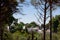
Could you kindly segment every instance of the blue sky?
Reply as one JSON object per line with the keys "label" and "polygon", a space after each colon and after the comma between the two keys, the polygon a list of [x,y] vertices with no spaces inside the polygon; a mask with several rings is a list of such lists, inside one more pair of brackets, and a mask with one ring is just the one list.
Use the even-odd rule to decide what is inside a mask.
{"label": "blue sky", "polygon": [[[13,15],[13,16],[18,19],[19,19],[18,22],[22,21],[22,22],[26,23],[30,23],[30,22],[34,21],[39,24],[39,23],[36,18],[34,14],[38,13],[37,12],[31,4],[28,6],[26,4],[26,6],[22,4],[23,5],[22,10],[23,11],[17,12],[18,13]],[[55,16],[55,15],[59,15],[60,13],[60,8],[56,8],[58,9],[54,10],[52,15]],[[21,15],[20,12],[22,12],[23,14],[27,14],[25,15]],[[27,0],[25,0],[29,3],[31,1]],[[17,7],[20,9],[22,8]],[[47,23],[49,20],[48,18]],[[19,3],[19,5],[20,5],[20,4]],[[21,19],[20,20],[20,18],[21,18]]]}

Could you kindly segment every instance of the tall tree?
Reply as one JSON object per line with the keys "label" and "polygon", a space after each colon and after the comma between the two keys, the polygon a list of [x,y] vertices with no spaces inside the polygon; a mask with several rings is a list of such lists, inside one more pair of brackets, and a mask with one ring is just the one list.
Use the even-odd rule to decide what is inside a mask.
{"label": "tall tree", "polygon": [[49,0],[50,12],[50,40],[52,40],[52,9],[55,7],[52,7],[60,3],[60,1],[58,0]]}
{"label": "tall tree", "polygon": [[[32,3],[35,7],[37,10],[39,14],[39,16],[38,14],[39,18],[38,20],[41,24],[41,22],[39,19],[44,20],[42,21],[43,23],[42,24],[44,24],[44,37],[43,35],[44,38],[43,39],[45,40],[45,36],[46,32],[45,33],[46,29],[45,31],[46,27],[45,29],[46,25],[45,27],[46,23],[46,20],[48,16],[47,15],[49,8],[49,6],[47,0],[34,0],[36,1],[32,1],[34,2]],[[41,10],[42,12],[43,13],[40,12]],[[40,11],[39,12],[39,10],[40,10]]]}
{"label": "tall tree", "polygon": [[[49,11],[50,10],[50,15],[49,14],[51,21],[50,21],[50,40],[52,40],[52,9],[55,9],[55,6],[59,5],[60,2],[60,0],[33,0],[32,5],[34,5],[36,7],[36,10],[39,7],[39,4],[41,8],[38,9],[41,9],[42,11],[44,10],[44,35],[45,35],[45,22],[46,22],[46,14],[47,14],[47,11]],[[43,9],[43,4],[45,9]],[[44,36],[44,40],[45,40],[45,36]],[[42,14],[40,13],[40,15]],[[42,8],[41,5],[42,5]],[[41,16],[38,16],[41,17]],[[38,21],[39,21],[39,18]],[[48,10],[48,9],[50,9]],[[44,4],[45,3],[45,4]],[[54,7],[53,7],[54,6]],[[42,10],[43,9],[43,10]]]}
{"label": "tall tree", "polygon": [[4,40],[3,37],[4,24],[8,24],[11,23],[10,18],[11,18],[13,13],[16,12],[17,1],[15,0],[1,0],[1,5],[0,3],[1,8],[0,19],[0,40]]}
{"label": "tall tree", "polygon": [[52,18],[53,22],[53,29],[54,33],[57,33],[58,29],[59,26],[58,26],[60,23],[59,24],[60,16],[60,15],[56,15],[54,18],[53,20]]}

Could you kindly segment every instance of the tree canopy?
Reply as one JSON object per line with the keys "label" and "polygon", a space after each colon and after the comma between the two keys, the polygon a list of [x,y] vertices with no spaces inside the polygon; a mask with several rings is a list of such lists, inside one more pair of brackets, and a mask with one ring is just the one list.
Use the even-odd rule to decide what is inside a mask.
{"label": "tree canopy", "polygon": [[0,37],[1,35],[0,39],[3,40],[4,40],[3,35],[4,28],[4,24],[8,24],[8,25],[12,23],[14,19],[15,20],[16,19],[12,16],[15,11],[16,13],[17,8],[16,10],[17,2],[16,0],[2,0],[1,1],[0,0],[1,4],[0,3],[1,7],[0,20]]}
{"label": "tree canopy", "polygon": [[57,33],[59,25],[60,25],[60,15],[56,15],[53,19],[53,29],[55,33]]}

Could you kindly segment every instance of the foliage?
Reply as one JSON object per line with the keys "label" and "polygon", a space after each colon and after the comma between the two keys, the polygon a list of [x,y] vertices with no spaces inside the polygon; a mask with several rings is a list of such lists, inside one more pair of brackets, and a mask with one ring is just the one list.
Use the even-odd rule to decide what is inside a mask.
{"label": "foliage", "polygon": [[6,23],[10,22],[9,19],[12,18],[13,11],[14,13],[16,11],[17,1],[15,0],[1,0],[1,14],[0,12],[1,16],[0,14],[1,20],[0,21],[5,21]]}
{"label": "foliage", "polygon": [[13,33],[17,31],[20,31],[20,33],[23,29],[24,23],[23,22],[17,23],[17,21],[13,23],[15,24],[11,26],[10,27],[10,32]]}
{"label": "foliage", "polygon": [[[17,6],[17,1],[16,0],[1,0],[1,4],[0,4],[1,5],[1,13],[0,13],[0,35],[2,36],[0,38],[1,40],[26,40],[29,39],[29,36],[30,36],[30,40],[32,36],[31,36],[31,34],[27,34],[25,31],[24,33],[18,32],[21,31],[24,25],[24,23],[21,22],[19,25],[17,22],[14,23],[15,24],[15,26],[11,26],[11,28],[10,28],[10,32],[5,27],[4,25],[6,25],[6,24],[10,26],[15,19],[15,18],[12,16],[15,12],[17,12],[16,6]],[[58,15],[53,19],[53,27],[55,32],[56,32],[58,28],[59,33],[52,36],[55,38],[53,40],[59,40],[60,39],[60,36],[59,35],[60,35],[60,31],[59,31],[60,30],[60,15]],[[37,37],[37,40],[41,40],[44,39],[42,38],[42,34],[36,34],[34,33],[34,40]],[[34,27],[38,25],[35,22],[32,22],[30,24],[27,25],[30,26],[30,27],[33,26]],[[54,0],[54,4],[57,4],[59,0],[57,1],[57,0]],[[48,39],[47,40],[49,40],[49,37],[48,36],[49,36],[49,34],[46,37],[48,37]],[[24,2],[24,0],[20,0],[21,2]],[[39,1],[38,1],[38,4],[40,5]],[[12,33],[9,33],[12,32]],[[36,1],[36,0],[35,0]],[[47,24],[48,25],[48,24]],[[59,34],[59,35],[58,35]],[[29,36],[28,35],[29,35]]]}
{"label": "foliage", "polygon": [[0,5],[1,5],[1,9],[0,18],[0,25],[1,23],[0,28],[0,35],[1,35],[0,39],[3,40],[4,38],[3,39],[4,34],[3,36],[4,31],[5,27],[4,29],[5,26],[3,25],[8,24],[10,26],[13,21],[14,20],[16,19],[12,16],[13,14],[14,13],[15,13],[17,9],[16,10],[17,2],[16,0],[1,0],[1,4]]}
{"label": "foliage", "polygon": [[10,31],[12,33],[16,32],[16,30],[14,26],[11,26]]}
{"label": "foliage", "polygon": [[7,24],[5,24],[3,35],[3,40],[13,40],[12,35],[9,30]]}
{"label": "foliage", "polygon": [[30,27],[36,27],[38,25],[34,22],[32,22],[28,25],[30,25]]}
{"label": "foliage", "polygon": [[[21,32],[17,31],[14,33],[13,32],[13,36],[12,34],[14,40],[18,39],[19,40],[27,40],[27,39],[31,40],[32,38],[32,34],[23,33],[23,35]],[[41,34],[37,33],[34,33],[34,40],[37,40],[35,39],[39,40],[43,40],[43,34],[39,33]],[[60,35],[58,34],[53,33],[52,38],[54,40],[60,40],[60,37],[59,39]],[[46,35],[46,40],[50,40],[50,36],[47,32]]]}
{"label": "foliage", "polygon": [[21,22],[16,26],[18,26],[17,31],[18,29],[21,33],[22,28],[23,29],[24,24],[25,23]]}
{"label": "foliage", "polygon": [[40,26],[35,23],[35,22],[31,22],[31,23],[25,25],[28,27],[33,27]]}
{"label": "foliage", "polygon": [[60,23],[58,26],[58,32],[60,32]]}
{"label": "foliage", "polygon": [[53,20],[53,26],[54,32],[57,32],[59,23],[60,17],[60,15],[59,15],[55,16],[55,18]]}

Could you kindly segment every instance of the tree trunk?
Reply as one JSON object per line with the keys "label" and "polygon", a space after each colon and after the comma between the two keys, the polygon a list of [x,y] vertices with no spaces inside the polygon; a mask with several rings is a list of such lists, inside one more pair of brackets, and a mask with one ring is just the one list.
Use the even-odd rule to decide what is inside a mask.
{"label": "tree trunk", "polygon": [[1,22],[0,25],[0,40],[3,40],[3,27]]}
{"label": "tree trunk", "polygon": [[50,2],[49,6],[50,4],[50,40],[52,40],[52,0],[48,1]]}
{"label": "tree trunk", "polygon": [[32,40],[34,40],[34,32],[32,30]]}
{"label": "tree trunk", "polygon": [[45,38],[46,34],[45,30],[46,18],[46,7],[47,1],[45,0],[45,3],[44,7],[45,5],[44,10],[44,40],[47,40]]}

